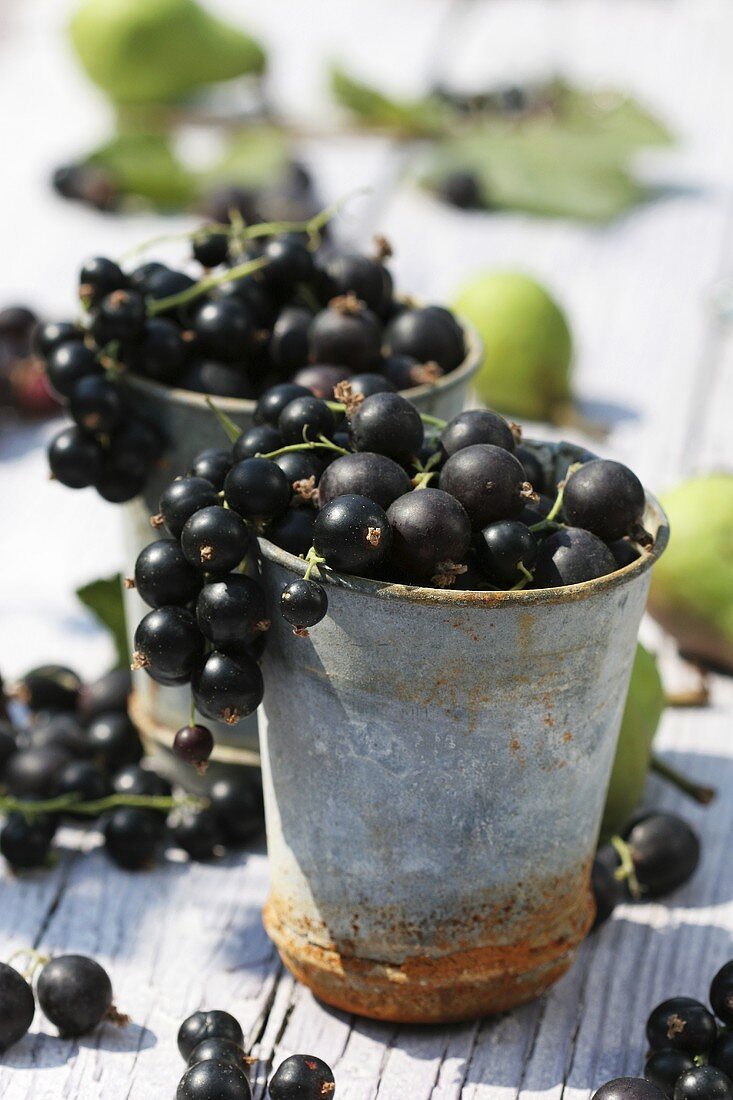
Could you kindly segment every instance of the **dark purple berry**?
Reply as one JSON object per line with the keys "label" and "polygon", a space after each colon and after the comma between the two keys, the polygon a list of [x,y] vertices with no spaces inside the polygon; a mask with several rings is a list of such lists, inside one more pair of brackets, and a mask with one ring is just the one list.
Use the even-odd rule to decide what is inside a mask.
{"label": "dark purple berry", "polygon": [[261,585],[250,577],[238,574],[231,574],[219,580],[204,585],[198,597],[196,608],[197,623],[202,634],[216,646],[225,648],[232,645],[251,644],[269,625],[264,591]]}
{"label": "dark purple berry", "polygon": [[188,561],[203,573],[223,574],[235,569],[246,556],[251,544],[251,536],[241,517],[237,513],[219,506],[210,506],[194,513],[185,523],[181,533],[181,546]]}
{"label": "dark purple berry", "polygon": [[331,568],[342,572],[359,574],[372,572],[388,554],[391,543],[391,528],[384,510],[366,497],[348,494],[333,499],[317,513],[313,533],[313,544],[317,552]]}
{"label": "dark purple berry", "polygon": [[470,410],[459,414],[451,420],[441,434],[440,441],[445,454],[449,456],[467,447],[477,444],[492,444],[513,453],[515,449],[515,440],[509,423],[500,415],[490,410]]}
{"label": "dark purple berry", "polygon": [[643,486],[635,474],[627,467],[620,463],[608,460],[597,459],[586,463],[570,475],[564,488],[563,511],[570,525],[588,530],[602,539],[609,541],[621,538],[641,522],[645,506],[645,496]]}
{"label": "dark purple berry", "polygon": [[652,1050],[671,1048],[683,1051],[691,1055],[703,1054],[709,1051],[716,1037],[717,1029],[714,1017],[701,1003],[689,997],[677,996],[663,1002],[654,1008],[646,1023],[646,1035],[649,1046]]}
{"label": "dark purple berry", "polygon": [[194,616],[182,607],[168,606],[158,608],[150,612],[140,621],[135,632],[133,662],[135,668],[143,668],[154,678],[161,677],[164,682],[187,682],[200,656],[203,646],[203,641]]}
{"label": "dark purple berry", "polygon": [[420,414],[412,404],[396,393],[379,393],[367,398],[353,411],[350,423],[351,436],[355,450],[362,452],[373,452],[398,460],[408,458],[419,453],[423,443],[424,430]]}
{"label": "dark purple berry", "polygon": [[446,462],[441,471],[439,483],[440,488],[454,496],[463,506],[475,529],[481,529],[499,520],[517,517],[528,497],[522,464],[505,448],[490,444],[475,444],[457,451]]}
{"label": "dark purple berry", "polygon": [[270,459],[253,457],[244,460],[234,465],[227,475],[224,484],[225,498],[229,507],[242,517],[250,519],[270,519],[282,513],[288,506],[292,493],[287,477],[276,463]]}
{"label": "dark purple berry", "polygon": [[443,573],[441,565],[461,565],[465,563],[470,543],[471,531],[469,518],[458,500],[441,490],[428,487],[408,493],[396,499],[389,507],[387,515],[392,531],[392,545],[389,558],[391,564],[401,573],[409,577],[426,578]]}
{"label": "dark purple berry", "polygon": [[199,768],[207,763],[214,749],[214,738],[208,727],[197,724],[182,727],[176,732],[173,743],[173,753],[183,762]]}
{"label": "dark purple berry", "polygon": [[282,591],[280,599],[280,610],[284,619],[298,630],[303,631],[315,625],[325,617],[328,607],[328,601],[326,592],[322,585],[310,579],[299,578],[288,583]]}
{"label": "dark purple berry", "polygon": [[271,1078],[269,1084],[269,1093],[271,1100],[327,1100],[335,1092],[335,1082],[333,1073],[329,1066],[319,1058],[306,1054],[298,1054],[289,1057],[282,1062]]}
{"label": "dark purple berry", "polygon": [[106,972],[95,960],[79,955],[68,955],[55,958],[45,965],[38,980],[37,992],[40,1008],[51,1023],[57,1027],[62,1037],[74,1037],[88,1033],[107,1016],[112,1008],[112,985]]}
{"label": "dark purple berry", "polygon": [[546,588],[565,586],[585,582],[614,572],[617,568],[615,559],[605,543],[588,531],[578,528],[567,528],[553,533],[540,544],[534,575],[535,587]]}
{"label": "dark purple berry", "polygon": [[394,500],[410,491],[411,482],[403,467],[384,455],[367,452],[358,452],[336,458],[325,470],[318,484],[318,497],[321,507],[337,496],[353,494],[367,497],[386,510]]}
{"label": "dark purple berry", "polygon": [[35,1012],[35,1002],[31,986],[14,968],[4,963],[0,963],[0,1052],[4,1052],[20,1040],[29,1031]]}
{"label": "dark purple berry", "polygon": [[263,692],[263,678],[259,667],[254,658],[241,654],[236,657],[213,650],[199,664],[195,670],[192,679],[193,696],[197,708],[202,715],[215,721],[221,721],[233,725],[256,710],[262,700]]}

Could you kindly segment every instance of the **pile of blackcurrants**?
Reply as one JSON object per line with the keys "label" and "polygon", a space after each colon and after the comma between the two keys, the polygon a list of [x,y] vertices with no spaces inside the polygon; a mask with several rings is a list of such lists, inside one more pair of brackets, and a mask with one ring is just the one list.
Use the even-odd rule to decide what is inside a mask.
{"label": "pile of blackcurrants", "polygon": [[392,276],[384,262],[390,248],[380,239],[375,256],[329,250],[319,244],[327,213],[280,233],[276,223],[247,226],[236,217],[231,225],[208,226],[192,234],[193,258],[199,277],[151,260],[126,271],[109,258],[97,257],[84,264],[80,276],[81,320],[41,325],[35,335],[35,352],[44,359],[52,389],[66,403],[74,423],[55,437],[48,448],[51,476],[72,489],[94,486],[104,499],[118,504],[140,494],[154,466],[161,461],[166,445],[160,430],[137,412],[134,398],[120,382],[127,372],[158,383],[213,396],[254,399],[276,383],[291,380],[320,396],[330,396],[335,384],[349,378],[357,392],[394,391],[432,382],[461,364],[466,354],[464,331],[448,310],[435,306],[417,307],[394,297]]}
{"label": "pile of blackcurrants", "polygon": [[[254,412],[255,425],[240,435],[220,412],[218,416],[234,441],[231,450],[207,451],[195,458],[187,474],[174,480],[163,492],[153,526],[168,534],[141,551],[129,582],[152,609],[136,628],[134,662],[164,686],[191,683],[194,705],[203,717],[233,724],[254,711],[264,694],[259,659],[264,651],[271,614],[258,573],[258,534],[306,562],[302,575],[288,584],[280,596],[279,611],[296,633],[304,635],[327,614],[326,588],[311,576],[318,569],[413,585],[495,591],[565,586],[605,576],[640,558],[652,541],[642,526],[646,495],[635,473],[618,462],[596,459],[571,468],[560,486],[551,485],[536,451],[518,442],[519,429],[491,410],[463,412],[447,423],[425,416],[404,396],[384,389],[366,394],[351,381],[336,385],[333,402],[313,395],[294,383],[281,383],[262,393]],[[180,755],[196,765],[204,762],[213,742],[206,726],[180,733]]]}
{"label": "pile of blackcurrants", "polygon": [[150,867],[164,845],[184,850],[193,860],[209,860],[221,847],[241,847],[259,834],[264,826],[260,777],[228,775],[211,784],[205,801],[173,794],[170,782],[141,762],[143,750],[137,730],[126,712],[131,679],[127,670],[117,670],[86,686],[73,670],[59,666],[45,666],[27,673],[16,688],[31,719],[20,729],[7,718],[0,719],[0,780],[5,792],[0,798],[0,813],[6,816],[0,832],[0,851],[9,865],[18,872],[46,866],[50,861],[52,843],[60,825],[98,821],[107,854],[119,866],[131,871]]}
{"label": "pile of blackcurrants", "polygon": [[642,1078],[618,1078],[605,1084],[595,1092],[593,1100],[714,1100],[733,1100],[733,959],[721,967],[712,980],[709,996],[712,1012],[702,1003],[690,997],[676,996],[661,1003],[650,1014],[645,1028],[649,1048]]}
{"label": "pile of blackcurrants", "polygon": [[596,904],[595,928],[604,923],[621,901],[641,901],[652,900],[665,896],[688,881],[698,866],[700,855],[700,842],[696,833],[684,819],[669,813],[650,811],[641,811],[627,823],[621,833],[599,848],[592,867],[591,882]]}
{"label": "pile of blackcurrants", "polygon": [[39,1006],[46,1017],[57,1029],[62,1038],[78,1037],[88,1033],[104,1020],[123,1027],[129,1020],[114,1007],[111,981],[103,967],[90,957],[76,955],[65,955],[49,959],[32,950],[15,953],[30,958],[28,969],[22,974],[10,964],[0,963],[0,1053],[6,1051],[27,1033],[34,1018],[36,1005],[32,982],[35,971],[41,967],[35,990]]}
{"label": "pile of blackcurrants", "polygon": [[[179,1084],[176,1096],[180,1100],[251,1100],[252,1092],[247,1072],[256,1059],[247,1056],[244,1047],[244,1036],[239,1022],[225,1010],[197,1011],[184,1021],[178,1032],[178,1048],[188,1067]],[[284,1060],[269,1080],[267,1088],[270,1100],[331,1100],[335,1092],[334,1075],[327,1064],[314,1055],[293,1055]]]}

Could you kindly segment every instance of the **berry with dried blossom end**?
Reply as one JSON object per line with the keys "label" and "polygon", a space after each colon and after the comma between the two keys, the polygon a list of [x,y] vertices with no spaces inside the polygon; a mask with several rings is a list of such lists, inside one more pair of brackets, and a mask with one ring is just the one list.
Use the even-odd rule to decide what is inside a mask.
{"label": "berry with dried blossom end", "polygon": [[176,732],[173,743],[173,752],[181,761],[194,767],[203,775],[208,761],[214,748],[214,739],[209,727],[198,724],[184,726]]}
{"label": "berry with dried blossom end", "polygon": [[334,498],[318,512],[313,528],[313,545],[317,553],[332,568],[346,573],[367,574],[375,570],[389,551],[391,543],[391,527],[383,509],[365,496],[349,494]]}
{"label": "berry with dried blossom end", "polygon": [[324,587],[311,579],[299,578],[289,583],[284,589],[280,598],[280,610],[284,619],[299,631],[306,631],[324,618],[328,608],[328,599]]}

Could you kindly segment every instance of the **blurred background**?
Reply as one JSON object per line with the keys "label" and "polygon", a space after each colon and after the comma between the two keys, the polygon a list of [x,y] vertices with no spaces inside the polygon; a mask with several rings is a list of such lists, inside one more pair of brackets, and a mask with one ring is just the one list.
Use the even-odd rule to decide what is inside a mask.
{"label": "blurred background", "polygon": [[[143,0],[0,0],[0,242],[0,309],[24,305],[42,319],[73,316],[80,263],[91,254],[118,258],[147,237],[187,230],[223,208],[251,203],[264,218],[301,218],[346,199],[330,228],[337,243],[366,247],[375,233],[385,234],[395,251],[390,266],[400,290],[434,302],[462,303],[469,282],[477,326],[486,320],[480,277],[490,273],[508,335],[552,350],[554,337],[504,272],[524,272],[557,304],[571,334],[572,348],[557,370],[571,372],[572,399],[562,406],[536,407],[509,389],[501,410],[628,463],[655,492],[698,472],[732,467],[733,349],[725,315],[733,210],[733,128],[730,122],[732,9],[725,0],[328,0],[308,5],[297,0]],[[110,666],[112,645],[73,595],[78,585],[125,568],[119,507],[49,482],[44,447],[59,425],[24,346],[0,332],[3,410],[0,422],[0,475],[6,519],[2,533],[0,666],[9,677],[39,662],[67,659],[89,677]],[[490,380],[471,399],[495,404]],[[722,597],[730,599],[733,578],[726,576]]]}

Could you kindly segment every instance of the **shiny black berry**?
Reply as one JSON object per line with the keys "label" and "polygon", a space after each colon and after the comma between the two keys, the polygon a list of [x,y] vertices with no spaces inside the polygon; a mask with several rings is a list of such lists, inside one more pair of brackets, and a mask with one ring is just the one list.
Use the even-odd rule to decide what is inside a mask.
{"label": "shiny black berry", "polygon": [[91,327],[91,334],[98,348],[103,349],[113,342],[135,342],[143,335],[146,319],[145,299],[138,291],[121,289],[113,292],[103,299],[93,317]]}
{"label": "shiny black berry", "polygon": [[693,1058],[685,1052],[671,1048],[667,1048],[652,1052],[645,1063],[644,1070],[645,1079],[660,1089],[667,1096],[668,1100],[673,1100],[675,1083],[679,1077],[694,1066]]}
{"label": "shiny black berry", "polygon": [[131,690],[131,677],[130,672],[126,667],[112,670],[93,682],[83,686],[80,693],[78,703],[79,716],[83,721],[88,722],[100,714],[117,710],[126,712],[129,697]]}
{"label": "shiny black berry", "polygon": [[269,1081],[269,1093],[271,1100],[325,1100],[334,1094],[335,1082],[333,1072],[325,1062],[316,1056],[305,1054],[298,1054],[289,1057],[282,1062]]}
{"label": "shiny black berry", "polygon": [[600,1087],[593,1095],[591,1100],[664,1100],[665,1093],[655,1085],[643,1078],[631,1077],[623,1077],[611,1080]]}
{"label": "shiny black berry", "polygon": [[299,630],[304,630],[315,625],[325,617],[328,607],[328,601],[326,592],[322,585],[310,579],[299,578],[288,583],[282,591],[280,599],[280,611],[285,620]]}
{"label": "shiny black berry", "polygon": [[248,1064],[243,1047],[227,1039],[217,1038],[209,1038],[204,1040],[195,1047],[188,1061],[189,1066],[194,1066],[206,1061],[213,1061],[238,1066],[246,1071]]}
{"label": "shiny black berry", "polygon": [[31,748],[15,753],[7,762],[4,770],[3,781],[8,793],[20,799],[44,799],[53,798],[58,792],[58,786],[61,773],[70,759],[69,753],[55,746],[48,746],[41,749]]}
{"label": "shiny black berry", "polygon": [[337,253],[328,257],[320,266],[327,288],[327,294],[329,298],[352,294],[380,317],[385,316],[391,302],[393,288],[392,279],[389,271],[379,259],[373,259],[360,253]]}
{"label": "shiny black berry", "polygon": [[353,296],[335,298],[327,308],[314,317],[309,330],[309,347],[312,360],[323,363],[340,364],[355,372],[370,370],[378,365],[381,353],[382,327],[376,315]]}
{"label": "shiny black berry", "polygon": [[287,377],[293,374],[306,364],[308,357],[308,331],[313,318],[311,311],[302,307],[290,306],[282,310],[273,328],[268,348],[268,353],[270,361],[280,376]]}
{"label": "shiny black berry", "polygon": [[386,510],[399,497],[409,492],[411,488],[410,480],[403,467],[387,456],[365,451],[339,457],[326,468],[318,484],[318,497],[321,507],[336,497],[346,494],[354,494],[367,497]]}
{"label": "shiny black berry", "polygon": [[333,499],[318,511],[314,525],[313,544],[317,552],[331,568],[343,572],[359,574],[372,572],[389,552],[391,541],[391,528],[384,510],[368,498],[353,494],[347,494]]}
{"label": "shiny black berry", "polygon": [[713,979],[710,988],[710,1003],[715,1015],[727,1025],[733,1025],[733,959],[722,966]]}
{"label": "shiny black berry", "polygon": [[95,435],[110,435],[121,420],[123,409],[120,393],[117,386],[102,376],[88,375],[77,382],[73,389],[70,400],[70,413],[80,428]]}
{"label": "shiny black berry", "polygon": [[399,460],[418,454],[422,446],[424,433],[423,424],[418,411],[411,403],[397,393],[377,393],[367,398],[355,409],[350,422],[351,437],[356,451],[373,452]]}
{"label": "shiny black berry", "polygon": [[324,400],[333,400],[335,388],[340,382],[350,379],[351,373],[348,367],[321,363],[300,369],[295,375],[293,381],[308,388],[313,395]]}
{"label": "shiny black berry", "polygon": [[69,488],[80,489],[95,485],[103,471],[104,459],[103,451],[99,444],[91,435],[74,425],[64,429],[53,438],[48,449],[48,458],[50,471],[53,478]]}
{"label": "shiny black berry", "polygon": [[55,958],[45,965],[38,980],[37,993],[40,1007],[44,1014],[58,1029],[62,1037],[80,1036],[92,1030],[112,1009],[112,985],[106,972],[95,960],[79,955],[67,955]]}
{"label": "shiny black berry", "polygon": [[501,447],[510,452],[515,452],[515,440],[509,423],[500,415],[490,410],[470,410],[459,414],[451,420],[441,434],[440,441],[445,454],[449,456],[464,448],[477,444],[490,444]]}
{"label": "shiny black berry", "polygon": [[31,987],[15,968],[0,962],[0,1052],[4,1052],[21,1039],[29,1031],[35,1012],[35,1001]]}
{"label": "shiny black berry", "polygon": [[207,1060],[194,1065],[186,1071],[177,1088],[176,1100],[251,1100],[251,1089],[246,1075],[239,1066],[225,1062]]}
{"label": "shiny black berry", "polygon": [[590,532],[579,528],[568,528],[553,533],[540,544],[534,574],[535,586],[544,588],[557,587],[580,583],[612,573],[617,567],[612,553],[602,541]]}
{"label": "shiny black berry", "polygon": [[86,261],[81,268],[79,282],[79,296],[84,305],[88,308],[96,305],[107,295],[126,286],[127,282],[126,277],[118,265],[106,257],[95,257]]}
{"label": "shiny black berry", "polygon": [[193,615],[182,607],[168,606],[158,608],[150,612],[140,621],[135,632],[133,663],[137,668],[144,668],[153,678],[165,683],[184,683],[189,679],[203,649],[203,640]]}
{"label": "shiny black berry", "polygon": [[526,479],[537,493],[543,493],[548,488],[547,483],[547,479],[542,464],[534,451],[524,444],[519,444],[515,450],[515,454],[524,468]]}
{"label": "shiny black berry", "polygon": [[168,833],[173,844],[184,851],[193,861],[204,862],[213,858],[223,842],[218,820],[210,808],[196,809],[183,807],[172,814],[168,820]]}
{"label": "shiny black berry", "polygon": [[230,452],[216,448],[207,448],[196,455],[192,461],[188,474],[208,480],[218,492],[222,489],[225,477],[232,464]]}
{"label": "shiny black berry", "polygon": [[[0,832],[0,851],[9,864],[15,869],[20,870],[32,869],[43,866],[47,861],[54,832],[50,819],[46,817],[37,817],[29,818],[19,813],[10,813]],[[3,1014],[0,1006],[0,1016]],[[0,992],[0,1005],[2,996]]]}
{"label": "shiny black berry", "polygon": [[119,768],[136,763],[142,758],[142,746],[137,729],[125,712],[110,711],[97,714],[87,727],[87,738],[93,758],[110,772],[116,772]]}
{"label": "shiny black berry", "polygon": [[308,388],[294,383],[283,383],[274,386],[265,391],[258,400],[254,412],[254,420],[256,424],[269,424],[277,428],[280,415],[284,408],[298,397],[308,397],[313,396]]}
{"label": "shiny black berry", "polygon": [[192,244],[192,252],[194,259],[205,268],[211,268],[219,266],[225,263],[228,257],[229,245],[228,235],[223,232],[212,231],[194,238]]}
{"label": "shiny black berry", "polygon": [[[61,770],[57,790],[58,795],[74,795],[80,802],[93,802],[105,798],[110,792],[110,784],[108,779],[99,767],[94,763],[88,760],[72,760]],[[78,816],[70,811],[69,816],[73,817]]]}
{"label": "shiny black berry", "polygon": [[398,387],[394,385],[392,381],[383,374],[371,372],[362,373],[353,375],[349,378],[350,386],[353,394],[362,396],[365,398],[381,392],[395,392]]}
{"label": "shiny black berry", "polygon": [[70,321],[55,321],[37,325],[33,332],[31,345],[33,353],[46,360],[56,348],[68,343],[81,340],[83,334],[77,325]]}
{"label": "shiny black berry", "polygon": [[196,335],[198,348],[203,355],[223,363],[234,363],[241,362],[249,356],[253,348],[255,327],[251,314],[245,305],[231,297],[207,302],[199,308],[194,317],[193,329]]}
{"label": "shiny black berry", "polygon": [[206,584],[199,594],[196,606],[197,623],[203,635],[218,647],[226,647],[241,644],[250,644],[268,627],[267,612],[264,590],[257,581],[245,575],[231,574],[219,580]]}
{"label": "shiny black berry", "polygon": [[176,732],[173,743],[173,754],[184,763],[197,767],[204,765],[208,762],[214,748],[214,738],[209,728],[199,724],[183,726]]}
{"label": "shiny black berry", "polygon": [[218,506],[210,506],[194,513],[185,523],[181,533],[181,546],[186,557],[193,566],[204,573],[224,574],[236,568],[245,557],[251,545],[251,536],[241,517],[234,511]]}
{"label": "shiny black berry", "polygon": [[243,654],[234,657],[213,649],[197,666],[192,677],[193,696],[198,711],[207,718],[233,724],[255,711],[263,697],[263,679],[259,666],[253,658]]}
{"label": "shiny black berry", "polygon": [[384,341],[392,353],[409,355],[419,363],[437,362],[444,372],[454,370],[465,358],[465,339],[463,331],[451,312],[437,305],[401,311],[388,325]]}
{"label": "shiny black berry", "polygon": [[184,524],[195,513],[206,507],[218,505],[219,501],[216,489],[205,477],[187,476],[178,478],[164,489],[159,501],[159,514],[168,532],[176,539],[180,537]]}
{"label": "shiny black berry", "polygon": [[685,1072],[676,1082],[673,1095],[675,1100],[733,1100],[733,1081],[719,1069],[710,1065],[704,1065],[694,1067]]}
{"label": "shiny black berry", "polygon": [[599,537],[607,541],[621,538],[642,521],[645,504],[645,496],[643,486],[635,474],[627,467],[615,461],[597,459],[586,463],[570,475],[565,486],[563,498],[563,511],[569,524],[589,530]]}
{"label": "shiny black berry", "polygon": [[449,563],[455,565],[465,564],[471,537],[470,520],[458,500],[441,490],[428,487],[405,494],[394,501],[386,513],[392,530],[392,544],[389,560],[399,573],[409,577],[428,578],[441,573],[440,566]]}
{"label": "shiny black berry", "polygon": [[526,502],[525,475],[520,462],[505,448],[490,444],[475,444],[457,451],[447,460],[441,471],[439,483],[440,488],[454,496],[464,507],[474,528],[481,529],[498,520],[512,518],[518,515]]}
{"label": "shiny black berry", "polygon": [[624,837],[629,846],[635,872],[644,897],[661,897],[685,883],[695,871],[700,857],[700,842],[698,836],[685,820],[675,815],[659,813],[645,815]]}
{"label": "shiny black berry", "polygon": [[500,586],[507,587],[512,586],[527,576],[523,569],[530,573],[537,559],[538,549],[538,542],[535,536],[526,525],[517,520],[500,520],[483,528],[476,540],[477,557],[487,576]]}
{"label": "shiny black berry", "polygon": [[227,1040],[239,1046],[244,1044],[244,1036],[241,1027],[236,1019],[227,1012],[218,1010],[196,1011],[182,1023],[179,1029],[177,1040],[179,1050],[184,1061],[188,1061],[195,1047],[205,1040],[214,1038]]}
{"label": "shiny black berry", "polygon": [[274,458],[273,462],[281,469],[294,495],[292,501],[295,506],[312,500],[317,486],[324,471],[324,464],[315,451],[293,451],[284,453]]}
{"label": "shiny black berry", "polygon": [[25,673],[19,684],[22,699],[31,711],[48,710],[71,712],[76,710],[82,686],[80,677],[74,670],[66,666],[51,664],[36,667]]}
{"label": "shiny black berry", "polygon": [[619,882],[615,878],[612,868],[603,860],[595,858],[591,870],[591,887],[596,909],[593,930],[606,922],[621,899],[621,890]]}
{"label": "shiny black berry", "polygon": [[132,371],[152,380],[169,385],[176,384],[189,358],[189,345],[185,339],[179,326],[167,318],[157,317],[147,320],[137,341],[124,349],[122,357],[125,363]]}
{"label": "shiny black berry", "polygon": [[113,788],[116,793],[122,794],[156,796],[169,796],[171,792],[171,785],[168,781],[149,769],[144,768],[137,764],[129,764],[116,771],[113,780]]}
{"label": "shiny black berry", "polygon": [[122,473],[147,480],[152,468],[161,458],[165,450],[165,442],[158,429],[151,424],[140,419],[127,419],[116,430],[106,449],[105,463]]}
{"label": "shiny black berry", "polygon": [[209,801],[219,823],[225,843],[232,845],[239,845],[247,842],[253,836],[261,832],[264,824],[264,816],[261,786],[255,778],[225,776],[213,783],[209,791]]}
{"label": "shiny black berry", "polygon": [[197,596],[201,586],[201,574],[188,562],[177,539],[159,539],[142,550],[136,561],[134,576],[135,587],[142,600],[152,608],[168,605],[186,605]]}
{"label": "shiny black berry", "polygon": [[234,465],[227,475],[224,484],[225,498],[230,508],[240,516],[250,519],[270,519],[282,513],[288,506],[292,493],[287,477],[276,463],[270,459],[254,457],[244,460]]}
{"label": "shiny black berry", "polygon": [[260,273],[263,283],[274,291],[276,296],[286,295],[299,283],[308,283],[313,275],[313,257],[304,238],[296,233],[283,233],[270,239],[265,246],[263,255],[267,262]]}
{"label": "shiny black berry", "polygon": [[312,534],[316,513],[312,508],[291,508],[273,522],[268,528],[266,537],[277,546],[295,556],[305,556],[312,544]]}
{"label": "shiny black berry", "polygon": [[256,424],[243,432],[234,444],[232,450],[232,457],[235,464],[245,459],[254,457],[259,454],[265,454],[283,447],[283,440],[277,428],[268,424]]}
{"label": "shiny black berry", "polygon": [[677,996],[663,1002],[654,1008],[646,1023],[646,1038],[652,1050],[671,1048],[683,1051],[691,1055],[704,1054],[711,1048],[716,1037],[717,1029],[714,1017],[703,1004],[689,997]]}
{"label": "shiny black berry", "polygon": [[733,1031],[724,1031],[718,1036],[713,1045],[710,1052],[709,1059],[710,1064],[723,1071],[727,1076],[733,1080]]}
{"label": "shiny black berry", "polygon": [[71,398],[77,384],[81,379],[91,376],[104,377],[104,370],[95,352],[78,339],[73,339],[50,350],[46,368],[49,381],[54,391],[60,396],[67,399]]}
{"label": "shiny black berry", "polygon": [[283,408],[278,418],[278,427],[284,443],[288,445],[303,443],[305,441],[317,441],[320,436],[331,438],[336,427],[334,414],[325,402],[309,393],[308,396],[297,397]]}
{"label": "shiny black berry", "polygon": [[123,806],[113,810],[104,822],[103,831],[106,852],[117,865],[128,870],[138,870],[152,866],[158,846],[162,838],[163,824],[160,814],[145,808]]}

